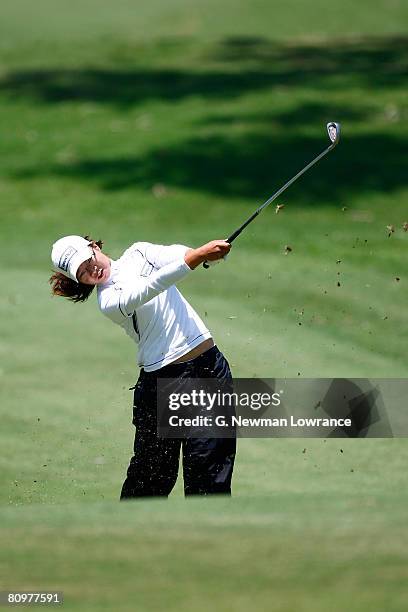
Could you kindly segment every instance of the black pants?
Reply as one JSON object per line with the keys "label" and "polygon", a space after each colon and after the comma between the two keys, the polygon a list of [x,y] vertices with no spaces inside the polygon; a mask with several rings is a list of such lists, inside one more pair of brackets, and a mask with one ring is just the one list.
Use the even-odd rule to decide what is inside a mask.
{"label": "black pants", "polygon": [[142,370],[134,391],[133,423],[136,428],[134,451],[121,492],[121,499],[150,496],[168,496],[176,483],[178,472],[180,451],[182,447],[184,488],[185,495],[230,494],[236,447],[236,438],[204,438],[170,439],[157,437],[157,378],[215,378],[231,380],[231,373],[228,363],[217,347],[213,347],[197,358],[183,363],[171,364],[151,373]]}

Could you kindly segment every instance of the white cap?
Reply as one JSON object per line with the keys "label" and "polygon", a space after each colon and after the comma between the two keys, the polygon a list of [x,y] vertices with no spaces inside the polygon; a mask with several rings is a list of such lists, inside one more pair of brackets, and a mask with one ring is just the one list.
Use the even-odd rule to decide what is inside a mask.
{"label": "white cap", "polygon": [[89,241],[80,236],[73,235],[61,238],[53,244],[51,258],[55,269],[76,282],[78,282],[76,275],[78,269],[81,264],[92,257],[93,253],[92,249],[89,245]]}

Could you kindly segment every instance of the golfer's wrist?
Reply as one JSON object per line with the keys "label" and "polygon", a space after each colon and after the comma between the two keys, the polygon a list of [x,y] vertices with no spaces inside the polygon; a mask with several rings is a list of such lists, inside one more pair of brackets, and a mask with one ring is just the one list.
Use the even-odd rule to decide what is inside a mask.
{"label": "golfer's wrist", "polygon": [[186,263],[192,270],[194,269],[206,260],[206,256],[203,252],[202,248],[201,248],[187,250],[185,254],[184,259]]}

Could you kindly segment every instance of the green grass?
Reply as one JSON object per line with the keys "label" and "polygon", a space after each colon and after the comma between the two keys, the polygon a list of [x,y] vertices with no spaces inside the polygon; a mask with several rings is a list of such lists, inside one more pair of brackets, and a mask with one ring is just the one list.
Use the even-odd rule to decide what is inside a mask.
{"label": "green grass", "polygon": [[[113,503],[54,506],[51,512],[43,506],[32,506],[30,515],[21,508],[4,510],[3,518],[8,530],[2,550],[26,590],[43,583],[50,589],[64,588],[67,609],[106,610],[116,609],[131,610],[208,610],[209,601],[218,610],[270,609],[283,611],[300,610],[403,610],[406,596],[406,542],[400,538],[406,522],[401,502],[406,502],[406,495],[356,495],[340,496],[335,492],[298,494],[279,491],[276,495],[256,495],[238,500],[174,500],[170,502],[138,502],[120,506]],[[8,584],[15,584],[6,569]]]}
{"label": "green grass", "polygon": [[[285,37],[337,36],[341,34],[386,34],[405,31],[408,15],[406,3],[402,0],[377,0],[375,11],[369,0],[361,0],[357,4],[350,0],[344,0],[341,4],[329,3],[319,0],[305,0],[301,3],[297,0],[240,0],[239,5],[233,0],[207,0],[198,3],[187,0],[173,0],[165,3],[161,0],[151,0],[147,3],[139,3],[136,8],[133,0],[117,0],[114,10],[109,3],[96,0],[73,0],[68,4],[60,0],[38,0],[35,6],[25,0],[5,0],[2,4],[2,47],[9,52],[16,50],[17,44],[35,44],[47,49],[63,44],[70,47],[71,52],[81,58],[84,45],[102,41],[109,44],[138,41],[149,42],[153,39],[179,37],[215,41],[225,36],[280,38]],[[41,54],[41,49],[37,49],[36,55]],[[95,51],[104,51],[99,47]]]}
{"label": "green grass", "polygon": [[226,264],[208,271],[198,270],[183,282],[182,290],[204,318],[238,377],[405,377],[408,333],[406,259],[408,235],[401,227],[407,220],[407,3],[400,1],[321,2],[152,0],[148,3],[69,2],[15,0],[0,8],[0,264],[2,284],[0,299],[0,446],[1,588],[64,589],[67,609],[84,610],[248,610],[323,612],[402,611],[406,608],[406,553],[405,530],[407,446],[405,440],[240,440],[232,500],[183,500],[181,481],[169,501],[116,502],[133,442],[130,387],[137,376],[134,348],[122,333],[98,314],[93,298],[85,305],[73,305],[49,296],[50,246],[57,237],[70,233],[87,233],[105,240],[105,250],[115,258],[134,240],[195,245],[230,233],[250,212],[326,146],[325,122],[342,121],[341,145],[284,195],[279,216],[270,208],[238,240]]}

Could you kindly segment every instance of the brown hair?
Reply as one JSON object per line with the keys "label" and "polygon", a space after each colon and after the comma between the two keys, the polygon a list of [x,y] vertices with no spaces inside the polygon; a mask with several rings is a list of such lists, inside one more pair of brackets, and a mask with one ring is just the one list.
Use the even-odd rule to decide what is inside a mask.
{"label": "brown hair", "polygon": [[[53,295],[65,297],[71,301],[76,302],[82,302],[86,301],[94,289],[95,285],[90,285],[74,281],[60,272],[54,272],[49,279],[49,283],[51,286],[51,291]],[[95,241],[88,236],[83,237],[88,240],[90,245],[97,245],[102,250],[103,241],[99,240]]]}

